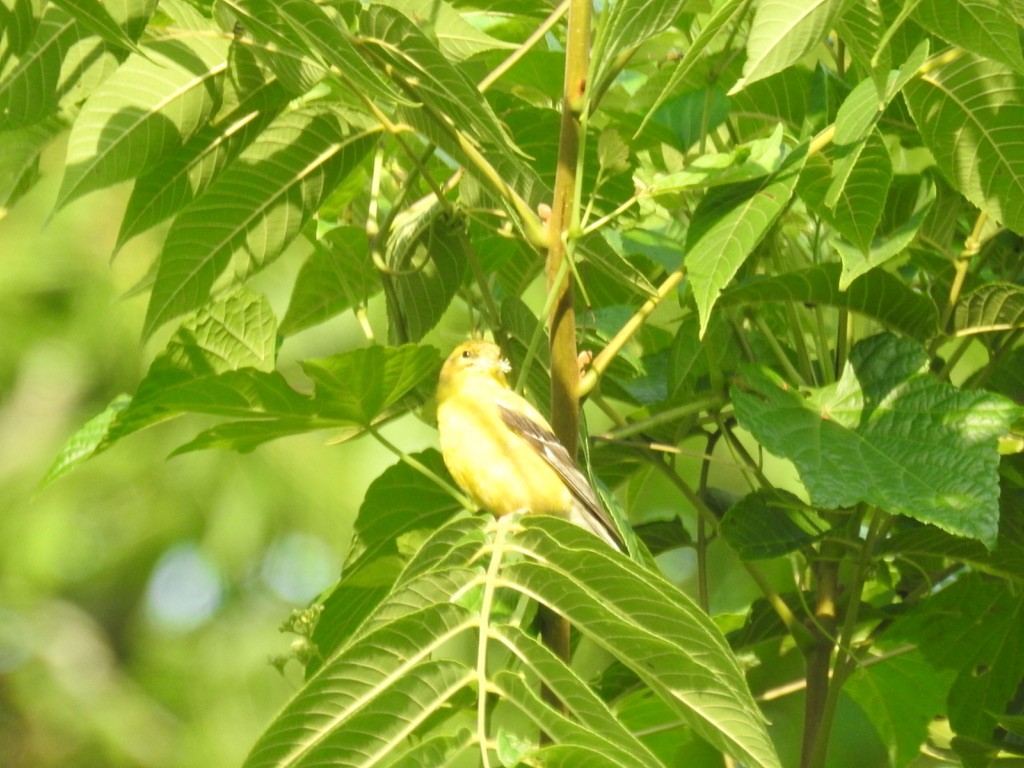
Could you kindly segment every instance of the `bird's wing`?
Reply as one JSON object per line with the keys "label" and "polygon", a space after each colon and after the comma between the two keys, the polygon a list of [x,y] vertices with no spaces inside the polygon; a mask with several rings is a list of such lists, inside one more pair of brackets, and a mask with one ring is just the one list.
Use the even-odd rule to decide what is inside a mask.
{"label": "bird's wing", "polygon": [[623,539],[611,517],[601,505],[592,487],[565,448],[551,431],[522,413],[507,407],[499,402],[497,406],[502,420],[509,429],[528,443],[534,450],[551,468],[568,488],[574,498],[586,512],[588,519],[584,525],[621,551],[625,550]]}

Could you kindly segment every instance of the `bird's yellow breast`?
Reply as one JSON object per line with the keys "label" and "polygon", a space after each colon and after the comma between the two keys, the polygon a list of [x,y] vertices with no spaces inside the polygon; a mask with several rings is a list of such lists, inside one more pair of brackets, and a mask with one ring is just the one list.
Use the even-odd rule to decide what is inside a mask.
{"label": "bird's yellow breast", "polygon": [[571,493],[558,476],[528,443],[507,428],[502,420],[495,402],[495,396],[507,397],[509,392],[484,381],[479,386],[465,381],[456,395],[443,399],[438,405],[438,425],[443,458],[457,484],[465,490],[477,504],[498,516],[520,511],[561,514],[569,513],[572,503]]}

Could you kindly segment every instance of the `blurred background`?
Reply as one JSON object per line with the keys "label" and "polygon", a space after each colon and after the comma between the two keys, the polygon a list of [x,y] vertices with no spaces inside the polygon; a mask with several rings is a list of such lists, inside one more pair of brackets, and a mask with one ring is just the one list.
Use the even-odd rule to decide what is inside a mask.
{"label": "blurred background", "polygon": [[[328,446],[332,434],[319,434],[272,443],[249,455],[206,451],[168,459],[168,454],[206,425],[197,419],[173,421],[137,434],[48,487],[39,485],[64,441],[122,391],[131,393],[171,331],[143,346],[139,343],[146,296],[123,297],[144,275],[165,234],[158,230],[132,242],[111,262],[111,254],[129,188],[121,187],[93,195],[52,216],[63,146],[44,157],[43,181],[0,218],[0,767],[234,766],[302,679],[295,660],[278,672],[269,659],[287,654],[295,636],[279,632],[280,623],[337,579],[353,520],[369,481],[394,459],[367,440]],[[343,318],[288,342],[281,353],[289,359],[329,355],[361,343],[354,319]],[[268,291],[280,318],[289,296],[274,294],[273,285],[289,285],[305,253],[298,247],[281,259],[256,287]],[[417,421],[392,426],[410,451],[435,443],[432,430]]]}

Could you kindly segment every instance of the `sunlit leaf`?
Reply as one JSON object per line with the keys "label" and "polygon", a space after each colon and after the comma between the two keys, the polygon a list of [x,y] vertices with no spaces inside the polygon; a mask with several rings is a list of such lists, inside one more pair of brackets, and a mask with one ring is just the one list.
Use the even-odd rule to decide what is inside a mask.
{"label": "sunlit leaf", "polygon": [[376,141],[377,130],[349,124],[333,113],[313,106],[284,113],[262,133],[259,140],[246,148],[225,172],[177,218],[164,244],[144,327],[145,336],[170,319],[196,308],[208,297],[218,276],[238,257],[242,276],[258,271],[275,259],[296,236],[336,184],[360,162]]}
{"label": "sunlit leaf", "polygon": [[990,283],[981,286],[960,299],[957,303],[953,321],[955,334],[959,336],[1006,331],[1024,327],[1024,288],[1018,285],[1002,283]]}
{"label": "sunlit leaf", "polygon": [[976,206],[1018,233],[1024,233],[1024,143],[1020,139],[1019,127],[1024,121],[1024,88],[1019,77],[1000,64],[965,53],[951,62],[943,65],[908,83],[904,90],[910,111],[925,143],[935,157],[939,167],[954,187]]}
{"label": "sunlit leaf", "polygon": [[744,64],[743,75],[733,87],[731,92],[737,92],[749,84],[778,72],[792,64],[822,41],[842,9],[844,0],[762,0],[757,6],[751,29],[747,39],[747,60]]}
{"label": "sunlit leaf", "polygon": [[227,68],[227,41],[196,36],[155,42],[147,46],[146,55],[132,54],[90,97],[75,120],[69,140],[65,172],[56,204],[58,209],[83,194],[139,175],[195,134],[210,116],[218,103],[220,86],[218,80]]}

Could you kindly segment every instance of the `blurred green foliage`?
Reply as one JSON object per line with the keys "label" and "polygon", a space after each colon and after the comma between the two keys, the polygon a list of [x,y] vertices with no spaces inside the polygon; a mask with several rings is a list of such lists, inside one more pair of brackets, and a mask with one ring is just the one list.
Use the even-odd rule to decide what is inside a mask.
{"label": "blurred green foliage", "polygon": [[[44,182],[0,219],[0,327],[0,587],[0,764],[6,768],[237,765],[259,732],[302,679],[296,661],[281,676],[268,661],[287,652],[294,637],[277,631],[291,609],[302,606],[336,579],[354,516],[368,481],[393,459],[380,448],[364,443],[326,447],[323,434],[270,444],[251,455],[209,451],[164,460],[168,453],[194,433],[195,424],[161,424],[40,491],[39,484],[67,436],[121,392],[134,390],[157,343],[142,348],[138,338],[145,307],[142,298],[122,298],[161,239],[160,232],[137,239],[110,264],[124,188],[98,194],[46,220],[57,189]],[[315,354],[330,349],[333,337],[354,331],[339,323],[295,345]],[[430,441],[428,430],[401,424],[403,442]]]}

